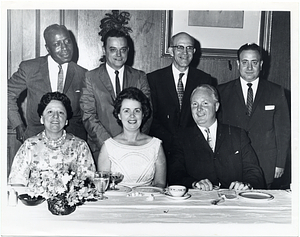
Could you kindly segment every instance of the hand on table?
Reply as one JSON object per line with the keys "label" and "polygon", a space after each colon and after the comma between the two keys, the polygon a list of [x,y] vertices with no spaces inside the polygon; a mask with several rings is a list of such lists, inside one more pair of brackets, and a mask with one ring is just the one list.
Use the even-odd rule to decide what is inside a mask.
{"label": "hand on table", "polygon": [[248,190],[252,189],[252,186],[248,183],[246,183],[235,181],[231,183],[229,187],[229,189],[240,190]]}
{"label": "hand on table", "polygon": [[194,182],[192,186],[194,187],[192,188],[199,189],[205,191],[211,191],[213,189],[213,185],[212,184],[208,179],[203,179],[205,180],[202,180],[198,182]]}

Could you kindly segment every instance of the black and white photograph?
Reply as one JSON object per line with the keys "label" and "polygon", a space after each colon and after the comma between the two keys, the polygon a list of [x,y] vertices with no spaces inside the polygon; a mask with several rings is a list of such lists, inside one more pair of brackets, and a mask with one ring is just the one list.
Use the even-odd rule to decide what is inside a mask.
{"label": "black and white photograph", "polygon": [[1,0],[1,109],[2,113],[1,178],[1,236],[242,236],[299,236],[299,2],[243,1],[144,1],[68,1],[9,1]]}

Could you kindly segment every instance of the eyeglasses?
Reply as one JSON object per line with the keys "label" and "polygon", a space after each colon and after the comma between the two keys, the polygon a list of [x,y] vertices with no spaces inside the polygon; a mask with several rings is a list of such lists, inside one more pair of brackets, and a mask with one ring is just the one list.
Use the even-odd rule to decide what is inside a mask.
{"label": "eyeglasses", "polygon": [[195,48],[194,46],[185,46],[187,47],[180,45],[174,45],[176,46],[171,46],[171,47],[176,49],[180,52],[184,52],[184,48],[185,50],[186,48],[187,52],[193,52]]}

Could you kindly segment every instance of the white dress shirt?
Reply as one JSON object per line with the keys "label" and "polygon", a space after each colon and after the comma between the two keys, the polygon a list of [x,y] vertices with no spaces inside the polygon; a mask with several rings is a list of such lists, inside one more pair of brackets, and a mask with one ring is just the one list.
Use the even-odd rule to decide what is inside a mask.
{"label": "white dress shirt", "polygon": [[[59,70],[58,63],[54,61],[52,57],[50,55],[47,57],[48,63],[49,76],[51,87],[52,92],[53,92],[57,91],[57,87],[58,77]],[[65,63],[60,66],[62,66],[64,79],[63,84],[65,84],[65,81],[68,67],[68,63]]]}
{"label": "white dress shirt", "polygon": [[[115,72],[116,70],[111,67],[106,63],[106,68],[112,84],[115,92],[116,92],[116,85],[115,80],[116,76]],[[123,89],[123,84],[124,70],[124,66],[123,66],[118,70],[119,72],[119,76],[120,86],[121,92]]]}
{"label": "white dress shirt", "polygon": [[[213,150],[214,152],[216,143],[217,129],[217,118],[214,123],[209,127],[208,127],[210,131],[211,139]],[[205,127],[198,126],[206,140],[207,140],[207,134],[205,130],[207,128]]]}
{"label": "white dress shirt", "polygon": [[175,86],[177,90],[177,86],[179,79],[179,75],[180,73],[184,73],[183,77],[182,78],[183,88],[187,87],[186,86],[188,72],[189,68],[185,71],[184,72],[180,72],[174,65],[173,63],[172,66],[172,70],[175,83]]}
{"label": "white dress shirt", "polygon": [[[240,80],[243,94],[245,102],[246,105],[247,103],[247,95],[249,86],[247,84],[250,82],[248,82],[242,78],[240,76]],[[252,83],[252,87],[251,87],[253,91],[253,101],[254,103],[256,93],[257,91],[259,80],[259,78],[255,79],[255,80],[251,82]]]}

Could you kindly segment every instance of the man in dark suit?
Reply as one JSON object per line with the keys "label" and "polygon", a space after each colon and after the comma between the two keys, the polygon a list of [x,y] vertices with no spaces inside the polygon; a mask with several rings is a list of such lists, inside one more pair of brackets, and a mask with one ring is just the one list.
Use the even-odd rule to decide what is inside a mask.
{"label": "man in dark suit", "polygon": [[175,137],[169,162],[168,174],[170,184],[180,184],[190,188],[196,188],[207,191],[211,190],[216,186],[223,188],[242,190],[252,189],[250,187],[259,188],[263,188],[264,184],[263,175],[261,169],[258,165],[258,160],[247,136],[245,131],[239,128],[219,123],[216,118],[216,113],[219,107],[218,96],[216,89],[209,85],[205,84],[196,88],[192,93],[190,103],[192,115],[195,122],[192,127],[179,130]]}
{"label": "man in dark suit", "polygon": [[[73,113],[73,117],[69,120],[69,124],[66,128],[67,132],[71,133],[80,138],[86,139],[86,132],[82,122],[79,101],[83,85],[84,75],[86,70],[75,63],[71,61],[73,54],[73,44],[66,26],[54,24],[47,27],[44,32],[44,36],[47,50],[49,54],[45,56],[22,62],[19,67],[18,71],[14,73],[8,81],[8,118],[12,126],[16,131],[17,139],[22,142],[29,137],[35,135],[43,130],[44,126],[40,123],[40,119],[37,112],[37,106],[42,96],[48,92],[59,91],[67,95],[71,101]],[[17,100],[20,94],[27,89],[27,100],[26,119],[27,127],[23,124],[17,104]]]}
{"label": "man in dark suit", "polygon": [[258,77],[263,65],[261,49],[257,44],[244,44],[238,51],[238,58],[237,63],[240,74],[240,78],[229,82],[219,86],[220,99],[221,103],[220,120],[224,123],[233,125],[242,128],[247,131],[251,144],[255,151],[264,174],[265,180],[268,188],[270,188],[274,178],[278,178],[282,176],[284,170],[290,142],[290,124],[289,111],[283,87]]}
{"label": "man in dark suit", "polygon": [[195,53],[194,38],[186,33],[182,32],[175,35],[171,38],[170,46],[168,50],[173,59],[172,65],[152,72],[147,75],[150,88],[153,108],[153,119],[150,131],[150,135],[160,138],[163,142],[164,151],[167,157],[169,156],[172,136],[174,135],[179,128],[186,127],[194,122],[193,121],[191,116],[189,100],[192,90],[197,86],[201,84],[212,84],[212,79],[210,75],[200,70],[190,67],[189,66],[193,58],[193,54]]}
{"label": "man in dark suit", "polygon": [[[150,99],[150,91],[145,72],[138,70],[126,65],[127,58],[129,49],[128,44],[127,35],[121,31],[115,30],[111,30],[103,37],[103,49],[105,56],[106,63],[93,70],[86,73],[85,82],[85,86],[80,100],[80,104],[83,114],[83,122],[88,133],[88,142],[93,153],[96,165],[98,158],[100,149],[106,139],[113,137],[121,133],[122,129],[113,115],[114,101],[118,92],[124,88],[135,87],[141,90]],[[150,125],[148,121],[142,129],[146,134],[149,129]]]}

